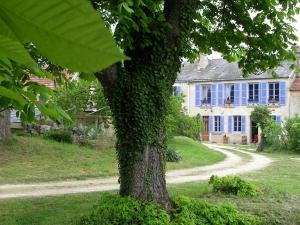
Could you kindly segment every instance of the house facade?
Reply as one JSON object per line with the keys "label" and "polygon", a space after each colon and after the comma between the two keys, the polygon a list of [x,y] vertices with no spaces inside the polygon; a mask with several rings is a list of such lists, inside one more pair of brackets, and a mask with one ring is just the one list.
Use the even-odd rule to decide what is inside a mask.
{"label": "house facade", "polygon": [[187,114],[193,116],[200,114],[203,120],[204,126],[204,130],[200,137],[203,141],[207,141],[219,143],[254,143],[259,142],[259,131],[256,125],[251,118],[251,113],[256,105],[261,105],[269,107],[276,122],[280,123],[284,120],[300,112],[300,79],[295,72],[290,69],[290,63],[285,63],[280,67],[276,69],[277,77],[275,78],[270,74],[266,73],[256,74],[252,74],[247,78],[243,78],[241,70],[236,63],[230,63],[222,59],[214,59],[210,60],[203,56],[193,64],[187,63],[183,64],[181,71],[178,75],[176,82],[174,86],[174,91],[184,97],[184,104]]}

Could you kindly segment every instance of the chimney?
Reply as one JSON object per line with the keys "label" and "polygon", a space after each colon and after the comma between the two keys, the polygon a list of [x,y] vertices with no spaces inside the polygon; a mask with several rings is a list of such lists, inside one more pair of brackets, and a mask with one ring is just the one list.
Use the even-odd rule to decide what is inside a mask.
{"label": "chimney", "polygon": [[208,57],[205,55],[200,55],[197,66],[197,70],[205,69],[208,64]]}

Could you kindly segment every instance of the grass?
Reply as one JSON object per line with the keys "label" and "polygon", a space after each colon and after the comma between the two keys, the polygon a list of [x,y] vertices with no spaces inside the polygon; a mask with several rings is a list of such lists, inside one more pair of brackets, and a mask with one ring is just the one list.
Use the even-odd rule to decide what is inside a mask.
{"label": "grass", "polygon": [[[83,179],[95,177],[101,177],[114,176],[118,175],[116,156],[114,147],[106,147],[95,149],[85,147],[81,147],[71,144],[64,144],[38,137],[28,137],[16,136],[5,142],[0,144],[0,184],[9,183],[21,183],[36,182],[71,179]],[[224,155],[220,153],[212,151],[200,143],[184,137],[175,137],[169,145],[174,147],[182,153],[183,159],[178,163],[167,163],[167,169],[174,169],[185,168],[204,165],[211,164],[224,159]],[[104,146],[113,146],[106,143]]]}
{"label": "grass", "polygon": [[171,141],[168,146],[171,148],[174,148],[178,150],[182,155],[182,159],[181,161],[177,163],[171,162],[167,163],[167,169],[173,170],[171,169],[189,168],[197,166],[202,166],[215,163],[219,161],[224,159],[225,157],[222,153],[214,151],[212,151],[207,147],[203,145],[198,142],[186,137],[178,136],[171,140]]}
{"label": "grass", "polygon": [[[273,153],[267,154],[267,156],[271,157],[274,161],[271,166],[263,170],[243,175],[242,177],[255,183],[261,189],[261,194],[257,197],[249,198],[213,193],[212,188],[207,182],[199,182],[176,185],[169,186],[169,192],[171,196],[180,195],[184,195],[205,200],[213,203],[232,202],[242,211],[258,215],[268,219],[267,225],[295,225],[300,224],[300,161],[294,159],[300,157],[299,155],[292,155]],[[72,224],[83,215],[88,214],[93,207],[98,204],[100,197],[105,193],[87,193],[85,194],[76,194],[57,197],[37,198],[31,198],[4,200],[0,200],[0,224],[9,225],[24,225],[35,224],[50,225]]]}

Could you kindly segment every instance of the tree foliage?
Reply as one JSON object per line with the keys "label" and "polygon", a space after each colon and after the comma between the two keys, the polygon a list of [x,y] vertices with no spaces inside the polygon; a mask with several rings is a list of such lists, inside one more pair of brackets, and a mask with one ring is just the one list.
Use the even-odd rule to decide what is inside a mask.
{"label": "tree foliage", "polygon": [[41,55],[48,58],[51,62],[74,71],[93,72],[100,70],[112,64],[125,58],[115,44],[108,29],[104,25],[102,21],[89,3],[83,0],[68,1],[54,0],[42,2],[34,0],[22,1],[20,0],[0,1],[0,97],[1,101],[0,110],[11,108],[18,109],[17,113],[23,121],[32,121],[34,118],[34,107],[37,106],[42,113],[47,116],[58,119],[70,117],[58,106],[54,106],[51,97],[53,92],[46,87],[30,81],[30,74],[51,79],[53,79],[53,75],[46,72],[39,68],[37,63],[31,56],[24,45],[33,45]]}
{"label": "tree foliage", "polygon": [[65,85],[60,87],[55,90],[56,95],[55,96],[55,103],[61,107],[72,119],[76,123],[78,116],[85,112],[90,114],[97,115],[100,120],[105,124],[108,124],[110,120],[110,115],[111,115],[107,100],[104,95],[102,86],[98,83],[100,82],[81,80],[77,80],[69,82]]}
{"label": "tree foliage", "polygon": [[166,125],[167,135],[169,139],[173,137],[175,135],[180,135],[189,137],[193,139],[198,140],[199,139],[199,135],[203,128],[203,125],[199,115],[195,116],[190,116],[186,114],[186,111],[183,106],[183,101],[184,101],[182,97],[172,96],[171,97],[169,103],[168,109],[167,110],[166,121]]}

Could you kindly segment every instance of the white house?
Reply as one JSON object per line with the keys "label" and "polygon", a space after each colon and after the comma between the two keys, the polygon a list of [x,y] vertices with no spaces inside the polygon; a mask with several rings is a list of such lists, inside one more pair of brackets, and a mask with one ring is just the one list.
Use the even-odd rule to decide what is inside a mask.
{"label": "white house", "polygon": [[267,73],[253,74],[247,78],[243,78],[242,72],[237,63],[230,63],[222,59],[208,59],[203,56],[193,64],[184,63],[174,86],[174,91],[184,96],[184,105],[189,115],[201,114],[204,124],[204,131],[201,135],[202,140],[211,142],[222,143],[227,140],[230,143],[249,143],[258,142],[259,132],[256,125],[251,119],[251,112],[256,105],[264,105],[269,107],[277,123],[298,113],[300,114],[300,79],[294,71],[290,70],[291,63],[283,63],[282,67],[276,69],[278,76],[276,79]]}

